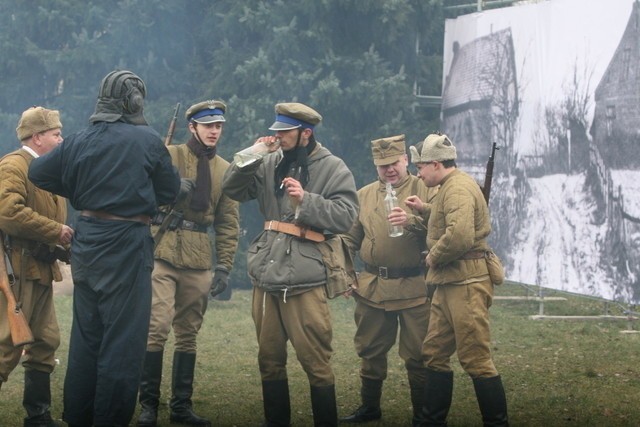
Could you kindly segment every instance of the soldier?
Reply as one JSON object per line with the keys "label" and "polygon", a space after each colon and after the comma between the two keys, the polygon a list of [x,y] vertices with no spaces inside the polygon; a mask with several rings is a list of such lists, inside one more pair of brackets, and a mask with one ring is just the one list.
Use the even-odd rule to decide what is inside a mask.
{"label": "soldier", "polygon": [[[399,352],[407,370],[415,423],[421,411],[426,369],[422,365],[421,346],[427,331],[430,305],[424,280],[424,267],[420,253],[426,248],[426,231],[425,220],[422,216],[413,214],[409,207],[396,207],[389,216],[385,209],[385,185],[391,184],[400,201],[410,197],[427,202],[435,195],[437,189],[428,189],[419,178],[409,174],[404,134],[392,137],[377,139],[371,142],[373,160],[379,179],[358,190],[360,209],[358,218],[350,231],[343,237],[353,252],[358,251],[365,266],[358,279],[358,287],[353,293],[356,300],[355,319],[357,329],[354,340],[357,352],[361,360],[361,406],[352,414],[341,419],[344,423],[360,423],[380,419],[382,415],[380,403],[383,382],[387,375],[387,354],[395,342],[400,327]],[[389,237],[389,223],[403,227],[403,236]]]}
{"label": "soldier", "polygon": [[[69,245],[73,236],[73,230],[65,224],[67,211],[66,200],[48,192],[38,190],[27,178],[28,167],[32,160],[50,151],[62,142],[61,124],[59,112],[41,107],[33,107],[23,112],[16,130],[18,139],[23,144],[21,148],[3,157],[0,161],[0,228],[5,236],[12,268],[17,276],[17,281],[12,288],[30,327],[35,341],[25,348],[24,369],[24,393],[23,404],[28,416],[24,419],[24,426],[54,426],[59,424],[53,421],[50,412],[51,401],[50,384],[50,375],[55,366],[55,352],[60,343],[60,335],[54,306],[52,282],[63,280],[54,251],[56,245]],[[23,348],[13,346],[8,323],[5,318],[0,324],[0,387],[19,362]],[[0,296],[0,317],[7,315],[7,301]]]}
{"label": "soldier", "polygon": [[300,362],[309,379],[314,425],[332,426],[337,424],[337,412],[334,375],[330,365],[332,328],[325,285],[327,278],[324,262],[318,246],[325,238],[325,233],[343,233],[349,230],[357,214],[358,203],[353,176],[342,160],[332,154],[315,139],[314,128],[321,120],[321,115],[308,106],[298,103],[282,103],[276,105],[276,120],[270,128],[277,135],[258,138],[256,144],[268,143],[272,153],[241,167],[234,161],[224,176],[223,191],[235,200],[242,201],[256,199],[265,220],[265,229],[253,242],[248,250],[248,272],[254,286],[252,313],[256,328],[259,349],[258,360],[261,375],[265,417],[267,426],[288,426],[290,422],[290,404],[287,374],[287,341],[291,341]]}
{"label": "soldier", "polygon": [[101,82],[95,112],[90,118],[91,125],[67,138],[65,142],[46,155],[34,160],[29,169],[29,178],[40,188],[68,198],[74,208],[80,212],[73,241],[71,263],[74,282],[73,315],[67,372],[64,387],[64,420],[71,426],[127,426],[133,415],[146,346],[151,304],[151,272],[153,265],[153,242],[149,230],[150,217],[155,214],[158,204],[169,204],[175,199],[181,186],[179,176],[159,135],[147,125],[143,112],[146,89],[143,81],[130,71],[113,71],[105,76]]}
{"label": "soldier", "polygon": [[503,384],[491,358],[490,345],[489,310],[493,296],[493,285],[490,279],[485,258],[486,251],[490,249],[486,240],[491,231],[491,222],[487,204],[477,182],[469,175],[457,169],[455,160],[457,156],[455,147],[446,135],[432,134],[427,136],[421,148],[411,147],[412,161],[418,168],[420,177],[428,187],[441,186],[431,206],[431,211],[428,222],[427,246],[429,251],[426,260],[428,266],[427,283],[436,287],[432,302],[428,333],[423,346],[423,353],[427,369],[425,392],[421,426],[444,426],[452,400],[453,374],[450,364],[450,357],[456,352],[461,366],[471,376],[485,426],[508,426],[507,407]]}
{"label": "soldier", "polygon": [[[173,163],[182,177],[194,180],[196,189],[191,196],[160,212],[152,223],[158,225],[165,220],[171,208],[180,213],[179,218],[163,236],[156,249],[153,276],[153,294],[150,327],[139,399],[142,408],[137,426],[156,426],[164,348],[172,326],[175,337],[175,350],[173,356],[172,394],[170,405],[170,421],[195,426],[211,426],[210,421],[193,413],[191,400],[196,356],[196,338],[202,324],[210,290],[213,296],[225,290],[238,243],[238,203],[221,193],[222,176],[230,164],[216,154],[222,135],[226,105],[218,100],[199,102],[188,109],[185,116],[191,136],[185,144],[169,146]],[[212,277],[212,244],[207,230],[212,226],[215,233],[215,257],[217,264]]]}

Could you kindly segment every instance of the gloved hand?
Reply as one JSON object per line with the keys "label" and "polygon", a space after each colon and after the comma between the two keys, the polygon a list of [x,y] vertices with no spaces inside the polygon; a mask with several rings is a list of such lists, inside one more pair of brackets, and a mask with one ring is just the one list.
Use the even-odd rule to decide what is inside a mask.
{"label": "gloved hand", "polygon": [[181,180],[179,192],[176,198],[176,203],[179,203],[183,201],[192,193],[195,188],[195,180],[186,178],[181,178]]}
{"label": "gloved hand", "polygon": [[219,265],[215,269],[212,277],[212,281],[209,295],[211,299],[218,295],[225,291],[228,285],[228,281],[229,271],[226,267]]}

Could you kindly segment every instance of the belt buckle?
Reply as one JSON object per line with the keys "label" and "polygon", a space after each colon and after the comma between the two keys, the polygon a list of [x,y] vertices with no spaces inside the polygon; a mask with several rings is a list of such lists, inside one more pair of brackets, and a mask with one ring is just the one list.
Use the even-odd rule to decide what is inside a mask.
{"label": "belt buckle", "polygon": [[270,220],[269,222],[268,220],[268,224],[266,230],[270,231],[274,230],[273,226],[274,220]]}
{"label": "belt buckle", "polygon": [[388,279],[388,268],[386,267],[378,267],[378,276],[384,279]]}

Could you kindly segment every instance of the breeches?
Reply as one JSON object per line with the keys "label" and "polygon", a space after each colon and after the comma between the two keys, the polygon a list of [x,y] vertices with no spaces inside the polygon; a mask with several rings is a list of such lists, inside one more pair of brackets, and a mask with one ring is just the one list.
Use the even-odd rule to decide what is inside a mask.
{"label": "breeches", "polygon": [[175,338],[175,351],[192,353],[196,352],[196,337],[202,325],[204,316],[207,306],[212,275],[211,270],[196,270],[176,268],[164,261],[155,260],[152,276],[152,306],[147,345],[147,351],[159,351],[163,349],[167,340],[171,327],[173,327]]}
{"label": "breeches", "polygon": [[256,329],[259,349],[258,354],[259,367],[263,381],[287,379],[287,341],[290,340],[298,360],[308,377],[311,386],[321,387],[335,384],[334,374],[330,365],[332,333],[331,318],[324,286],[319,286],[301,294],[287,297],[286,304],[280,294],[270,294],[254,287],[252,313]]}
{"label": "breeches", "polygon": [[[22,311],[31,330],[35,340],[33,344],[24,347],[25,356],[22,363],[25,369],[36,370],[48,373],[52,372],[55,366],[55,352],[60,343],[60,334],[54,307],[52,285],[42,285],[37,281],[25,281],[24,283],[18,282],[13,286],[13,290],[22,305]],[[23,347],[14,347],[7,318],[7,301],[3,294],[0,294],[0,317],[4,318],[0,324],[0,382],[6,382],[9,375],[18,364],[22,353]]]}
{"label": "breeches", "polygon": [[489,310],[492,303],[493,293],[493,284],[488,280],[464,285],[439,285],[436,290],[432,302],[428,333],[423,346],[423,353],[426,366],[430,369],[438,371],[451,371],[450,358],[456,351],[460,363],[464,370],[473,378],[484,378],[496,376],[498,373],[491,358],[490,345]]}
{"label": "breeches", "polygon": [[422,359],[422,344],[427,333],[429,314],[429,302],[415,307],[394,311],[387,311],[369,306],[361,302],[357,302],[354,315],[357,329],[354,340],[356,350],[361,360],[361,367],[360,376],[376,380],[385,380],[387,375],[387,354],[394,344],[400,326],[399,343],[399,354],[405,363],[410,382],[423,383],[425,378],[425,370]]}

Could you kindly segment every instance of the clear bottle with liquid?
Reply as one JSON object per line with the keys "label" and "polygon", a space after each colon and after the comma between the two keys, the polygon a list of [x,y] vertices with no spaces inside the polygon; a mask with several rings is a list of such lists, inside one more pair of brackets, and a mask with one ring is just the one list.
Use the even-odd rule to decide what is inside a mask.
{"label": "clear bottle with liquid", "polygon": [[238,152],[234,156],[234,161],[238,167],[243,167],[255,162],[255,161],[260,159],[270,152],[270,145],[274,145],[279,146],[280,140],[276,139],[272,144],[268,144],[263,141],[258,142]]}
{"label": "clear bottle with liquid", "polygon": [[[393,208],[398,207],[398,200],[395,191],[390,183],[386,183],[386,195],[384,200],[387,216],[392,212]],[[403,227],[389,223],[389,237],[398,237],[403,235]]]}

